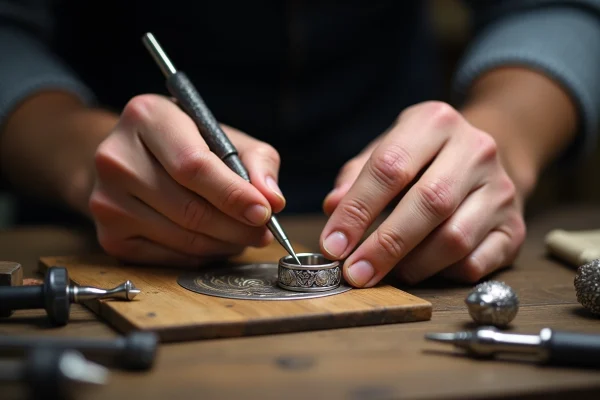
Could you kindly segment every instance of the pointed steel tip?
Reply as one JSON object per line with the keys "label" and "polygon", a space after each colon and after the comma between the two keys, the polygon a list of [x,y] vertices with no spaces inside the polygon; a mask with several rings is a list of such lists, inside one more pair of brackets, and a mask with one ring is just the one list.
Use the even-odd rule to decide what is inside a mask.
{"label": "pointed steel tip", "polygon": [[425,339],[431,341],[447,343],[453,343],[456,339],[456,335],[453,333],[427,333],[429,334],[425,334]]}
{"label": "pointed steel tip", "polygon": [[128,280],[124,284],[126,288],[126,296],[128,300],[130,300],[134,299],[137,295],[141,293],[141,290],[135,287],[135,286],[132,282]]}
{"label": "pointed steel tip", "polygon": [[293,251],[292,256],[294,259],[298,264],[298,265],[302,265],[299,259],[295,253]]}

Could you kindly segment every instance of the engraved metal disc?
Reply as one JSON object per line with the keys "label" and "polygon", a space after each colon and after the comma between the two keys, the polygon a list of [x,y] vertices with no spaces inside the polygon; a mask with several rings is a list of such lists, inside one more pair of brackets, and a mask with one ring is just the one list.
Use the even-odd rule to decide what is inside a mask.
{"label": "engraved metal disc", "polygon": [[200,271],[186,272],[177,278],[178,284],[191,291],[202,294],[219,297],[235,299],[260,300],[283,300],[306,299],[328,296],[346,292],[352,288],[343,281],[338,288],[322,292],[294,292],[279,287],[277,283],[278,273],[278,263],[261,263],[259,264],[231,265],[207,268]]}

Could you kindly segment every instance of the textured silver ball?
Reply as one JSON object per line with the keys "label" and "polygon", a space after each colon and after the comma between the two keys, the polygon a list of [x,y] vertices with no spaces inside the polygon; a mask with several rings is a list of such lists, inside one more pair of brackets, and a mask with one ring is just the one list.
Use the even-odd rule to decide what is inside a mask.
{"label": "textured silver ball", "polygon": [[600,259],[597,259],[582,265],[578,268],[574,280],[574,284],[576,291],[577,300],[581,305],[592,313],[600,315]]}
{"label": "textured silver ball", "polygon": [[498,327],[503,327],[509,324],[517,314],[519,306],[519,301],[518,297],[511,287],[503,282],[495,281],[487,281],[476,286],[468,295],[465,300],[469,313],[475,322],[480,325],[490,325]]}

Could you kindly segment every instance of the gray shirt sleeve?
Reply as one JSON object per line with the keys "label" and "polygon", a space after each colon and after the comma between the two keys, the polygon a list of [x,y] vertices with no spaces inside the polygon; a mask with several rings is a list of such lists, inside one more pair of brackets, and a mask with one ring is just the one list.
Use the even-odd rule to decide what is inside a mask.
{"label": "gray shirt sleeve", "polygon": [[502,1],[469,1],[472,8],[476,32],[475,40],[471,43],[458,67],[453,85],[454,98],[459,104],[464,101],[468,90],[474,80],[487,71],[500,66],[517,65],[529,67],[542,72],[562,85],[575,101],[580,121],[578,134],[573,144],[563,155],[563,160],[588,155],[596,146],[599,124],[600,102],[600,0],[506,0]]}
{"label": "gray shirt sleeve", "polygon": [[0,131],[8,116],[24,98],[35,92],[46,90],[56,90],[67,91],[77,96],[86,104],[92,104],[94,100],[93,93],[76,75],[69,67],[50,50],[48,44],[52,37],[53,16],[51,10],[52,0],[0,0],[0,48],[2,56],[0,60]]}

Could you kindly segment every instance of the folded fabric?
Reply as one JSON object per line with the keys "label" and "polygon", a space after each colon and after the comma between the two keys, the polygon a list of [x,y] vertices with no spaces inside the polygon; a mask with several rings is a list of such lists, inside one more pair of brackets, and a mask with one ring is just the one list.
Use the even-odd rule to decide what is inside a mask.
{"label": "folded fabric", "polygon": [[600,229],[594,230],[568,231],[560,229],[556,229],[549,232],[546,236],[545,241],[547,249],[551,254],[577,267],[581,265],[592,261],[596,259],[600,259]]}

